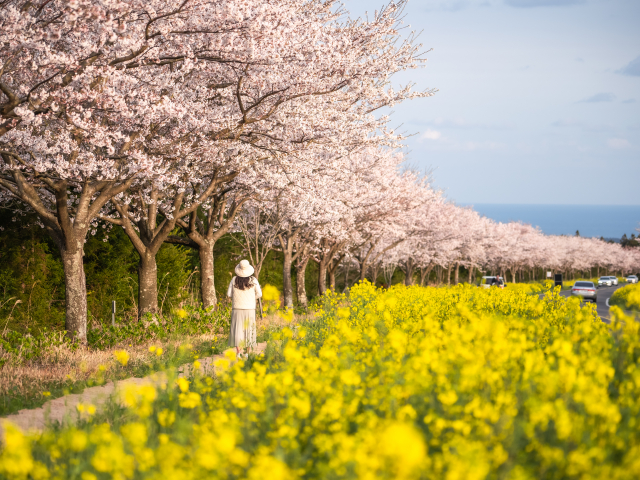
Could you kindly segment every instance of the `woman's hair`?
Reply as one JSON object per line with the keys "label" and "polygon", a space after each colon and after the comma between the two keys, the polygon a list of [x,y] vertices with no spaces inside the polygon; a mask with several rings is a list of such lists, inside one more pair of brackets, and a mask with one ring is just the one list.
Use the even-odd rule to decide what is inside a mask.
{"label": "woman's hair", "polygon": [[235,278],[234,287],[239,289],[241,290],[245,290],[249,288],[252,284],[252,277],[242,277],[236,276]]}

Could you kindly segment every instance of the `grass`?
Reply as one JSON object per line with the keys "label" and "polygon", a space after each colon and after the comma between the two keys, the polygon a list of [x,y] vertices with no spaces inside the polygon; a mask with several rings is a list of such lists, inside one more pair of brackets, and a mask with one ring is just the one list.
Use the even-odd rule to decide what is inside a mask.
{"label": "grass", "polygon": [[[228,348],[228,337],[226,333],[222,335],[206,334],[191,336],[174,335],[164,340],[154,339],[144,343],[120,344],[114,347],[105,349],[81,348],[73,349],[64,344],[49,347],[37,358],[18,364],[9,362],[0,368],[0,416],[8,415],[23,409],[39,408],[49,400],[69,394],[82,393],[85,388],[105,384],[103,383],[134,377],[143,377],[155,372],[177,367],[192,362],[197,357],[202,358],[221,353]],[[275,332],[280,330],[291,322],[292,318],[278,312],[273,312],[257,319],[257,342],[265,341]],[[118,350],[126,350],[130,358],[126,366],[118,365],[114,353]],[[296,320],[307,318],[307,314],[297,314]],[[157,348],[162,348],[164,353],[160,356],[156,355]],[[149,347],[156,347],[156,352],[150,352]]]}
{"label": "grass", "polygon": [[[65,346],[53,347],[38,359],[22,365],[6,364],[0,371],[0,415],[7,415],[26,408],[36,408],[42,406],[46,401],[72,393],[81,393],[85,388],[104,384],[109,381],[120,380],[132,377],[142,377],[161,370],[182,365],[193,361],[194,357],[208,356],[222,352],[227,343],[227,336],[201,335],[196,337],[173,338],[163,342],[156,341],[145,344],[119,346],[128,352],[130,360],[125,367],[116,363],[114,353],[118,348],[99,350],[83,348],[72,350]],[[152,346],[163,348],[163,354],[159,356],[148,350]],[[192,348],[185,348],[188,344]]]}

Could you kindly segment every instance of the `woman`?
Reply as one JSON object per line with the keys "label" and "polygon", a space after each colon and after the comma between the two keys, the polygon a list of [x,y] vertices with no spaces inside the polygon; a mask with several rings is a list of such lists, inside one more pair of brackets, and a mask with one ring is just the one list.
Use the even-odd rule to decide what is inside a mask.
{"label": "woman", "polygon": [[262,294],[260,286],[256,278],[252,276],[254,269],[247,260],[242,260],[235,268],[236,275],[231,280],[228,290],[227,295],[232,301],[231,330],[230,328],[229,345],[236,348],[236,353],[241,357],[240,348],[247,348],[247,352],[256,345],[256,323],[255,312],[257,299],[261,298]]}

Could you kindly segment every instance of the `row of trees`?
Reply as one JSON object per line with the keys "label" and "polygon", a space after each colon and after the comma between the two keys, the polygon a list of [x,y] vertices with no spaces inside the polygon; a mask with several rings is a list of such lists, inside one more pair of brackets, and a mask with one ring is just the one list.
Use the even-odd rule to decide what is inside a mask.
{"label": "row of trees", "polygon": [[[15,208],[32,211],[58,247],[64,268],[67,331],[80,340],[86,339],[87,309],[83,256],[86,237],[102,227],[123,229],[139,256],[138,302],[140,315],[158,313],[158,277],[156,257],[165,241],[196,248],[200,257],[202,301],[205,307],[215,306],[213,247],[224,234],[237,232],[258,272],[269,249],[283,251],[284,304],[293,305],[292,266],[301,279],[310,260],[319,263],[319,293],[333,287],[338,266],[356,265],[361,279],[397,265],[404,269],[409,284],[417,271],[423,281],[433,267],[452,269],[461,266],[494,267],[514,273],[534,265],[575,270],[585,265],[582,250],[526,226],[497,224],[449,203],[430,186],[428,177],[403,168],[402,135],[390,127],[385,109],[405,100],[434,95],[434,90],[414,91],[412,85],[393,87],[390,82],[393,74],[420,67],[425,60],[413,35],[400,36],[403,2],[389,4],[369,18],[351,18],[340,3],[326,0],[56,0],[44,1],[8,0],[0,3],[0,200]],[[607,247],[590,261],[621,270],[638,264]],[[298,301],[305,306],[304,281],[298,281]]]}
{"label": "row of trees", "polygon": [[347,278],[355,270],[355,279],[377,281],[382,275],[387,286],[397,268],[403,271],[405,284],[426,284],[435,269],[437,282],[459,283],[461,267],[467,274],[465,281],[474,282],[478,273],[489,272],[502,275],[512,281],[541,280],[545,272],[563,273],[568,277],[640,272],[640,250],[593,238],[544,235],[539,229],[518,222],[500,223],[479,215],[476,211],[447,202],[441,193],[431,188],[426,177],[407,171],[397,173],[403,158],[391,156],[380,157],[366,151],[359,155],[353,155],[349,178],[347,182],[299,186],[291,184],[271,192],[268,198],[249,201],[239,213],[236,224],[246,252],[258,271],[270,248],[284,252],[284,303],[292,307],[291,266],[295,263],[298,304],[307,305],[304,276],[309,259],[319,264],[318,290],[321,294],[328,288],[335,289],[337,269]]}
{"label": "row of trees", "polygon": [[256,187],[282,184],[321,170],[328,164],[339,172],[342,159],[363,148],[381,151],[400,147],[402,137],[387,127],[388,117],[374,112],[409,98],[429,96],[434,92],[413,92],[410,85],[396,90],[389,83],[392,74],[420,66],[424,60],[412,36],[403,40],[398,33],[403,2],[390,4],[367,19],[352,19],[338,2],[319,0],[231,0],[222,2],[206,0],[57,0],[41,2],[11,0],[0,3],[0,156],[0,183],[7,201],[15,201],[34,211],[60,251],[65,273],[67,329],[82,341],[86,336],[86,290],[82,263],[84,239],[103,222],[123,227],[140,256],[138,297],[141,313],[157,311],[157,251],[176,228],[201,252],[205,304],[213,303],[211,260],[213,243],[229,229],[240,206],[256,194]]}

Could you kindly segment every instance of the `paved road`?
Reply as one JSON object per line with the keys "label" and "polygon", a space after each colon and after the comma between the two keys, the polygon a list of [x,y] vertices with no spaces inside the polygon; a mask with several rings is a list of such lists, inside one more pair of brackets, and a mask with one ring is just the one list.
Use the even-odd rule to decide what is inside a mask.
{"label": "paved road", "polygon": [[[623,287],[627,285],[626,283],[620,283],[616,286],[608,287],[604,287],[598,288],[597,309],[598,314],[605,323],[610,323],[610,319],[609,306],[607,305],[607,301],[613,294],[616,290]],[[560,293],[563,296],[567,297],[571,295],[571,291],[567,290]]]}

